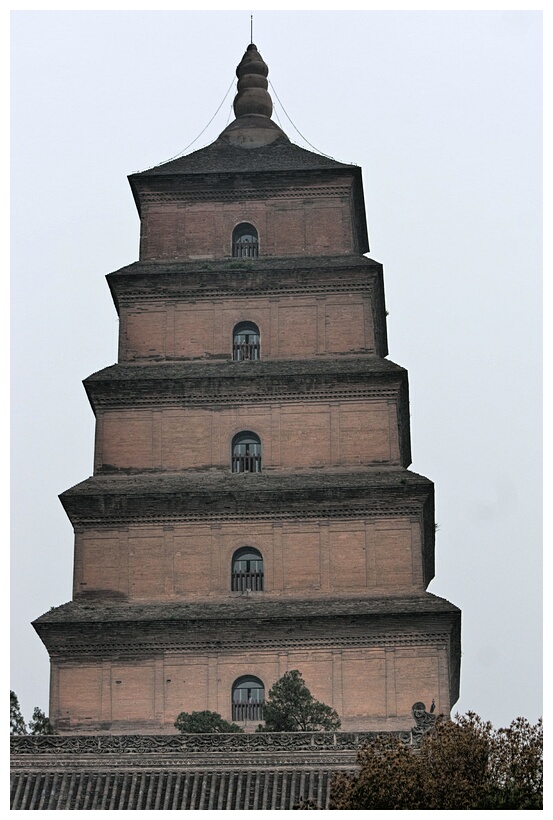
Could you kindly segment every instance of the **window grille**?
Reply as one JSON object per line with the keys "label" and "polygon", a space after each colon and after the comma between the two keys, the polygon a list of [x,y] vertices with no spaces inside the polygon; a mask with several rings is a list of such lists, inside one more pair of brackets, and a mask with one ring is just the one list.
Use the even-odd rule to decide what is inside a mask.
{"label": "window grille", "polygon": [[244,592],[248,591],[259,592],[263,591],[264,585],[264,580],[263,559],[261,553],[256,549],[249,547],[243,547],[235,553],[232,563],[231,586],[232,591],[237,592]]}
{"label": "window grille", "polygon": [[233,334],[233,361],[246,361],[259,360],[260,356],[260,336],[258,327],[252,323],[241,323],[235,327]]}
{"label": "window grille", "polygon": [[250,721],[263,721],[264,692],[264,685],[261,680],[253,676],[239,678],[234,684],[232,690],[232,719],[239,722]]}
{"label": "window grille", "polygon": [[243,432],[234,437],[232,449],[232,472],[237,473],[249,472],[253,473],[257,473],[261,472],[261,445],[259,437],[252,433],[248,432]]}
{"label": "window grille", "polygon": [[259,254],[259,246],[258,233],[254,226],[249,223],[242,223],[234,229],[232,239],[232,256],[240,258],[256,258]]}

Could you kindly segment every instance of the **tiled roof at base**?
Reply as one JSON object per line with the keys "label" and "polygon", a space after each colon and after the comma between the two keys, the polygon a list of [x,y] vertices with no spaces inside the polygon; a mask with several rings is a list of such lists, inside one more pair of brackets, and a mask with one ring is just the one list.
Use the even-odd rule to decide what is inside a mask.
{"label": "tiled roof at base", "polygon": [[314,801],[320,808],[327,808],[333,771],[326,769],[280,769],[221,771],[204,770],[184,771],[68,771],[22,772],[12,774],[10,804],[12,810],[270,810],[292,810],[302,799]]}
{"label": "tiled roof at base", "polygon": [[[212,734],[121,735],[101,734],[85,735],[11,736],[11,809],[19,810],[291,810],[302,801],[311,801],[311,808],[328,809],[332,781],[335,774],[355,771],[358,751],[382,732],[344,732]],[[384,732],[408,747],[417,748],[421,735],[407,728]]]}

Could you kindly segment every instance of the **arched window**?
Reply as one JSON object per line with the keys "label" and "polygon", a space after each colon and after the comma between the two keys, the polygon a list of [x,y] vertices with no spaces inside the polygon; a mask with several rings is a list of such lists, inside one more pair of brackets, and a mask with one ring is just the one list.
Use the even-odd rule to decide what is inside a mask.
{"label": "arched window", "polygon": [[258,721],[263,720],[264,693],[265,691],[263,682],[258,678],[248,674],[237,679],[233,685],[232,690],[232,719],[238,721],[244,721],[251,720]]}
{"label": "arched window", "polygon": [[258,592],[263,591],[263,582],[264,576],[262,555],[257,549],[250,547],[243,547],[235,552],[232,562],[231,585],[232,591],[237,592],[253,591]]}
{"label": "arched window", "polygon": [[249,258],[258,257],[259,242],[258,239],[258,233],[255,227],[249,223],[241,223],[235,227],[232,237],[232,257]]}
{"label": "arched window", "polygon": [[254,324],[250,322],[241,322],[234,328],[233,335],[233,361],[258,360],[260,357],[260,336],[258,327]]}
{"label": "arched window", "polygon": [[255,434],[249,431],[245,431],[234,436],[232,444],[232,472],[237,473],[250,472],[257,473],[261,472],[261,443],[259,437]]}

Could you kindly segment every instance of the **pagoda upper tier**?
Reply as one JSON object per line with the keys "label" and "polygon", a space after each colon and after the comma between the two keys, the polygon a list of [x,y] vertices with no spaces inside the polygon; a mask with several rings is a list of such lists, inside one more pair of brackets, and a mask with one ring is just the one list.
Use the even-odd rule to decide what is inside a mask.
{"label": "pagoda upper tier", "polygon": [[236,117],[211,145],[128,177],[141,220],[140,261],[218,259],[233,255],[227,237],[237,220],[236,207],[240,204],[240,218],[244,220],[244,202],[253,222],[260,228],[260,246],[263,256],[308,256],[328,253],[363,254],[369,250],[361,171],[359,166],[341,162],[295,145],[271,118],[272,102],[267,87],[268,69],[255,45],[251,43],[237,69],[238,85],[234,105]]}

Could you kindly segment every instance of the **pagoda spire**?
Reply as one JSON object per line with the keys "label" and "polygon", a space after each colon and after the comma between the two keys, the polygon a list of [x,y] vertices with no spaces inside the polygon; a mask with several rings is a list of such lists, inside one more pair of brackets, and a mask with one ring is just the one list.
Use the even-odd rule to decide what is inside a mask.
{"label": "pagoda spire", "polygon": [[265,146],[275,142],[279,139],[290,142],[284,131],[271,119],[273,108],[272,100],[268,90],[268,67],[255,45],[252,41],[248,46],[236,70],[238,80],[236,96],[233,103],[235,118],[219,136],[219,140],[247,149]]}
{"label": "pagoda spire", "polygon": [[238,78],[237,93],[234,102],[234,111],[237,118],[249,115],[259,115],[271,118],[273,107],[271,97],[268,91],[268,83],[267,78],[269,70],[255,44],[251,43],[247,48],[245,53],[235,71]]}

